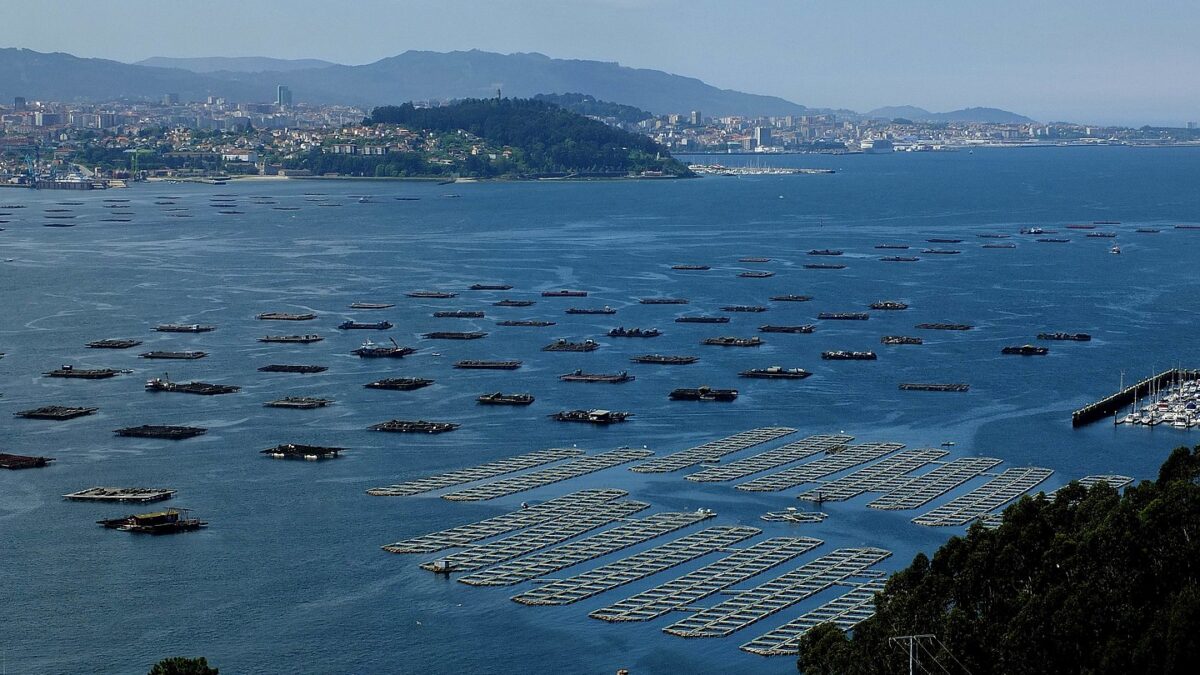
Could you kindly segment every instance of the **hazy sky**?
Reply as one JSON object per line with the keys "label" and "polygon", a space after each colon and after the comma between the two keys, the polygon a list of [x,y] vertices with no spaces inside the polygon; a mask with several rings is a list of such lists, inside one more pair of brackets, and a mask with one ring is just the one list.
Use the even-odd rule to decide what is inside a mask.
{"label": "hazy sky", "polygon": [[781,96],[805,105],[868,110],[877,106],[911,104],[938,111],[978,105],[1006,108],[1043,120],[1066,120],[1137,124],[1200,121],[1200,4],[1195,0],[734,0],[258,0],[126,0],[111,3],[88,0],[5,1],[0,26],[0,45],[132,61],[151,56],[234,56],[315,57],[348,64],[365,63],[411,49],[443,51],[477,48],[496,52],[537,51],[553,57],[605,60],[697,77],[721,87]]}

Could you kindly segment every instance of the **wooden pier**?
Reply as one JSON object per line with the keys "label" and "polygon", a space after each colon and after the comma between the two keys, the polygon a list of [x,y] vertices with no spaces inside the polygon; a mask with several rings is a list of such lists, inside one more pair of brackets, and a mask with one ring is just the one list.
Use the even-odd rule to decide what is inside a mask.
{"label": "wooden pier", "polygon": [[706,462],[715,461],[724,456],[736,452],[795,433],[796,429],[785,427],[763,427],[742,432],[652,460],[633,467],[629,470],[640,473],[662,473],[675,471]]}
{"label": "wooden pier", "polygon": [[823,623],[833,623],[843,630],[849,630],[875,613],[874,602],[875,594],[883,591],[885,580],[875,579],[856,586],[849,592],[810,611],[799,617],[740,646],[743,651],[764,656],[798,655],[799,639],[810,630]]}
{"label": "wooden pier", "polygon": [[397,553],[430,553],[456,546],[463,546],[473,542],[551,521],[628,495],[627,491],[614,489],[586,489],[495,517],[393,543],[382,547],[386,551]]}
{"label": "wooden pier", "polygon": [[828,434],[811,436],[762,453],[756,454],[721,466],[711,467],[686,476],[687,480],[699,482],[717,482],[733,480],[807,458],[814,455],[839,450],[855,439],[853,436]]}
{"label": "wooden pier", "polygon": [[645,578],[731,546],[761,533],[759,528],[740,526],[716,526],[699,531],[621,559],[586,571],[575,576],[543,584],[512,597],[513,601],[527,605],[566,605],[588,598],[629,583]]}
{"label": "wooden pier", "polygon": [[904,444],[883,442],[885,443],[870,443],[848,446],[844,449],[817,460],[775,473],[766,475],[737,485],[737,489],[747,491],[778,491],[817,480],[842,471],[883,457],[903,448]]}
{"label": "wooden pier", "polygon": [[867,507],[884,510],[903,510],[917,508],[937,498],[1000,464],[1002,460],[986,457],[969,457],[956,459],[940,466],[929,472],[908,480],[889,492],[869,503]]}
{"label": "wooden pier", "polygon": [[419,567],[430,571],[439,572],[451,571],[465,572],[496,564],[562,543],[570,539],[603,526],[625,519],[649,507],[649,503],[628,500],[603,503],[521,531],[506,538],[472,547],[436,560],[423,563]]}
{"label": "wooden pier", "polygon": [[886,492],[892,486],[908,480],[906,475],[930,463],[944,458],[948,453],[939,449],[926,448],[902,451],[877,463],[800,494],[798,498],[816,502],[849,500],[865,492]]}
{"label": "wooden pier", "polygon": [[689,512],[666,512],[654,514],[643,519],[631,521],[619,526],[582,539],[461,577],[458,581],[472,586],[508,586],[552,573],[583,562],[616,552],[697,523],[714,516],[713,512],[703,511]]}
{"label": "wooden pier", "polygon": [[626,598],[589,614],[593,618],[611,622],[648,621],[708,597],[724,589],[753,577],[810,551],[823,543],[820,539],[805,537],[781,537],[762,541],[668,582]]}
{"label": "wooden pier", "polygon": [[1133,404],[1136,399],[1147,398],[1151,392],[1177,381],[1187,381],[1200,379],[1200,370],[1175,368],[1167,370],[1142,380],[1111,395],[1072,412],[1072,427],[1083,426],[1115,414],[1124,408]]}
{"label": "wooden pier", "polygon": [[595,455],[579,457],[564,464],[517,476],[503,479],[443,495],[441,498],[452,501],[483,501],[530,490],[592,473],[653,455],[651,451],[643,449],[621,448]]}
{"label": "wooden pier", "polygon": [[912,519],[914,523],[929,526],[961,526],[1000,507],[1032,489],[1052,475],[1052,470],[1039,467],[1023,467],[1008,469],[982,486],[943,505]]}
{"label": "wooden pier", "polygon": [[375,496],[411,496],[453,486],[487,479],[585,454],[583,450],[569,448],[552,448],[523,454],[471,467],[383,487],[367,489],[367,494]]}
{"label": "wooden pier", "polygon": [[839,549],[756,587],[740,592],[712,607],[701,610],[664,628],[664,632],[683,637],[725,637],[747,626],[806,599],[852,576],[859,574],[890,556],[891,551],[875,548],[847,548]]}

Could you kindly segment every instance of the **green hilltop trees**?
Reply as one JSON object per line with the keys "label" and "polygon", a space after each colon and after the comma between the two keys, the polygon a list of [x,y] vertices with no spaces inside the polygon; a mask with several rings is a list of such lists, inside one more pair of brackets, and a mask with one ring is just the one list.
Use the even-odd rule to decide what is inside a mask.
{"label": "green hilltop trees", "polygon": [[1158,478],[1127,489],[1123,495],[1103,483],[1089,490],[1075,483],[1060,491],[1054,500],[1025,497],[1005,511],[1003,524],[993,531],[975,524],[964,537],[953,537],[930,558],[920,553],[908,568],[894,575],[876,599],[877,614],[855,628],[850,638],[829,623],[809,632],[801,642],[799,668],[808,675],[847,675],[908,672],[908,652],[888,642],[894,636],[935,634],[944,646],[922,652],[922,672],[970,673],[974,675],[1041,675],[1049,673],[1200,673],[1200,449],[1177,448],[1162,465]]}

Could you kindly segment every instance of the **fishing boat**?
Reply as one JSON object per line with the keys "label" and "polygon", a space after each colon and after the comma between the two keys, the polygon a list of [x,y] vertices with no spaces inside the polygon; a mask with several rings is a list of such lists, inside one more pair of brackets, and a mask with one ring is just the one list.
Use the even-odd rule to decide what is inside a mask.
{"label": "fishing boat", "polygon": [[651,329],[617,327],[612,329],[608,333],[609,337],[647,338],[658,337],[662,333],[657,329],[649,328]]}
{"label": "fishing boat", "polygon": [[416,352],[416,349],[398,345],[394,339],[390,339],[392,346],[379,345],[368,339],[364,341],[360,347],[350,352],[362,358],[401,358]]}
{"label": "fishing boat", "polygon": [[264,407],[302,409],[312,409],[326,407],[335,401],[331,399],[312,397],[298,397],[290,396],[264,403]]}
{"label": "fishing boat", "polygon": [[316,318],[316,314],[310,313],[293,313],[271,312],[257,314],[256,319],[261,320],[303,321],[312,320]]}
{"label": "fishing boat", "polygon": [[462,332],[442,331],[437,331],[421,334],[424,339],[468,340],[480,339],[486,337],[489,333],[478,331],[466,331]]}
{"label": "fishing boat", "polygon": [[923,344],[923,339],[919,337],[901,336],[883,336],[881,339],[881,343],[887,345],[919,345]]}
{"label": "fishing boat", "polygon": [[181,440],[195,437],[206,433],[207,429],[201,427],[170,425],[142,425],[134,427],[128,427],[115,430],[114,433],[119,436],[127,437]]}
{"label": "fishing boat", "polygon": [[395,306],[393,303],[384,303],[362,302],[353,302],[348,306],[352,309],[375,310],[379,310],[391,308]]}
{"label": "fishing boat", "polygon": [[204,383],[197,381],[182,383],[171,382],[166,374],[160,378],[152,378],[145,383],[145,390],[153,392],[187,393],[201,395],[217,395],[234,393],[240,390],[239,386]]}
{"label": "fishing boat", "polygon": [[565,339],[559,339],[554,342],[542,348],[542,351],[553,352],[589,352],[598,349],[599,345],[595,341],[588,339],[578,343],[570,342]]}
{"label": "fishing boat", "polygon": [[556,322],[539,320],[505,320],[501,321],[497,321],[495,325],[510,327],[546,327],[556,325]]}
{"label": "fishing boat", "polygon": [[706,323],[721,324],[730,322],[730,318],[721,316],[683,316],[681,317],[677,317],[674,321],[677,323]]}
{"label": "fishing boat", "polygon": [[1027,344],[1019,346],[1009,346],[1002,348],[1001,353],[1007,355],[1019,355],[1023,356],[1044,355],[1048,354],[1049,348],[1037,346]]}
{"label": "fishing boat", "polygon": [[188,509],[172,508],[163,511],[140,514],[134,514],[119,518],[100,520],[96,523],[106,528],[133,533],[157,535],[170,534],[196,530],[206,527],[208,523],[188,516]]}
{"label": "fishing boat", "polygon": [[1120,247],[1116,244],[1115,244],[1109,250],[1110,254],[1114,254],[1118,255],[1122,252]]}
{"label": "fishing boat", "polygon": [[779,366],[770,366],[766,368],[756,368],[744,370],[739,373],[739,377],[762,379],[804,379],[812,375],[811,373],[801,368],[786,368]]}
{"label": "fishing boat", "polygon": [[338,457],[346,448],[307,445],[287,443],[259,451],[272,458],[285,459],[299,459],[309,461],[314,461]]}
{"label": "fishing boat", "polygon": [[160,324],[154,328],[155,331],[160,332],[187,333],[197,333],[214,331],[216,327],[212,325],[192,324]]}
{"label": "fishing boat", "polygon": [[717,337],[706,338],[702,340],[701,344],[715,346],[740,347],[756,347],[764,344],[763,339],[756,337],[742,338],[738,337],[721,336]]}
{"label": "fishing boat", "polygon": [[393,324],[387,320],[376,322],[359,322],[351,320],[347,320],[338,325],[337,328],[343,330],[384,330],[392,328]]}
{"label": "fishing boat", "polygon": [[514,370],[522,367],[522,362],[517,360],[499,360],[495,361],[481,360],[462,360],[454,363],[454,368],[462,369],[501,370]]}
{"label": "fishing boat", "polygon": [[632,381],[636,378],[624,371],[615,374],[593,373],[587,373],[580,369],[574,370],[576,371],[559,376],[560,380],[566,382],[607,383],[622,383]]}
{"label": "fishing boat", "polygon": [[452,431],[460,427],[457,423],[423,421],[425,420],[403,420],[396,419],[370,426],[369,430],[388,432],[437,434]]}
{"label": "fishing boat", "polygon": [[816,326],[810,325],[769,325],[761,325],[758,330],[765,333],[809,334],[814,332]]}
{"label": "fishing boat", "polygon": [[404,378],[387,378],[374,381],[364,385],[364,387],[374,389],[401,391],[409,391],[419,389],[433,384],[434,380],[422,378],[408,377]]}
{"label": "fishing boat", "polygon": [[877,355],[871,351],[844,351],[838,350],[836,351],[824,351],[821,356],[823,360],[877,360]]}
{"label": "fishing boat", "polygon": [[268,335],[258,338],[258,342],[269,343],[289,343],[308,344],[321,341],[325,338],[317,334],[307,334],[303,335]]}
{"label": "fishing boat", "polygon": [[715,402],[727,402],[735,400],[738,396],[738,391],[735,389],[716,389],[706,386],[702,386],[694,388],[679,388],[673,389],[667,397],[672,400]]}
{"label": "fishing boat", "polygon": [[100,340],[93,341],[86,344],[87,348],[106,349],[124,349],[134,347],[142,344],[142,341],[134,339],[125,339],[109,338]]}
{"label": "fishing boat", "polygon": [[260,372],[294,373],[303,374],[312,374],[324,372],[328,369],[326,366],[314,365],[271,364],[262,366],[257,369]]}
{"label": "fishing boat", "polygon": [[51,405],[17,412],[13,416],[29,419],[63,421],[93,414],[99,409],[95,407],[80,407]]}
{"label": "fishing boat", "polygon": [[633,413],[595,409],[583,410],[576,410],[560,411],[549,416],[557,421],[589,423],[599,425],[604,425],[623,422],[633,415]]}
{"label": "fishing boat", "polygon": [[506,394],[501,392],[494,392],[494,393],[479,395],[476,400],[479,404],[492,405],[528,405],[534,402],[534,398],[531,394],[523,393]]}
{"label": "fishing boat", "polygon": [[71,365],[64,365],[57,369],[43,373],[43,377],[60,378],[85,379],[106,379],[114,377],[123,372],[130,372],[105,368],[99,369],[78,369]]}
{"label": "fishing boat", "polygon": [[685,355],[672,355],[648,354],[631,357],[631,361],[636,363],[668,365],[685,365],[697,362],[699,358],[695,356]]}

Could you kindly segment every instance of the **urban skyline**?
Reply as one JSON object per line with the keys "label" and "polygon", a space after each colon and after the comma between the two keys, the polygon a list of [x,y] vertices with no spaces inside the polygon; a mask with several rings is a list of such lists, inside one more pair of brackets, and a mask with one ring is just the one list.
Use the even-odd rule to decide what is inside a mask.
{"label": "urban skyline", "polygon": [[[153,56],[187,57],[233,55],[323,59],[344,64],[363,64],[413,49],[444,51],[476,48],[504,53],[537,51],[553,57],[603,60],[696,77],[719,87],[780,96],[811,107],[847,108],[863,111],[885,106],[913,105],[936,111],[975,106],[1000,107],[1044,121],[1063,120],[1101,124],[1182,126],[1198,116],[1200,91],[1176,86],[1180,73],[1200,59],[1200,47],[1190,38],[1200,23],[1185,3],[1174,0],[1136,7],[1110,0],[1045,4],[1014,0],[1000,16],[975,6],[951,6],[926,0],[907,3],[902,13],[880,2],[860,2],[851,6],[765,1],[733,6],[701,0],[648,3],[626,0],[555,3],[533,0],[484,6],[461,2],[411,4],[376,0],[360,3],[352,13],[326,2],[298,0],[286,14],[267,3],[211,2],[201,14],[183,5],[131,2],[120,12],[85,12],[83,3],[71,0],[48,7],[12,7],[0,32],[0,44],[132,62]],[[141,30],[170,35],[170,39],[112,40],[135,17]],[[362,39],[369,26],[387,27],[376,38]]]}

